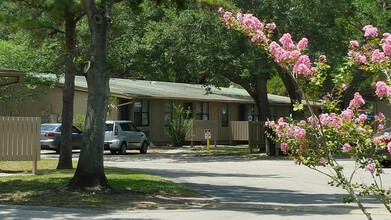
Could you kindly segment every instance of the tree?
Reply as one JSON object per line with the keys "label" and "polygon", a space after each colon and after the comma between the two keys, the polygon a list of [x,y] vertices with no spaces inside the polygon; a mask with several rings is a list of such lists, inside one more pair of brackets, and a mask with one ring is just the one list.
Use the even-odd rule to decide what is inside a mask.
{"label": "tree", "polygon": [[85,73],[89,90],[88,91],[87,110],[83,143],[79,158],[78,166],[73,177],[67,186],[74,189],[97,188],[103,190],[110,188],[104,172],[103,161],[103,150],[105,122],[108,108],[109,92],[109,86],[110,72],[106,62],[108,29],[112,21],[110,15],[112,7],[113,1],[103,0],[99,4],[94,0],[82,0],[88,19],[89,28],[91,33],[91,58],[83,68]]}
{"label": "tree", "polygon": [[[63,91],[62,126],[62,131],[59,162],[57,168],[60,169],[72,169],[72,127],[73,111],[74,89],[74,77],[77,71],[75,62],[77,53],[76,50],[76,27],[77,23],[84,15],[80,5],[78,1],[68,0],[64,0],[48,3],[44,1],[36,1],[28,0],[26,1],[2,1],[0,6],[5,9],[0,15],[0,22],[12,28],[23,29],[28,30],[35,34],[41,34],[41,30],[45,30],[44,35],[45,38],[56,34],[63,34],[65,39],[64,46],[65,44],[64,60],[60,60],[65,64],[65,81]],[[65,27],[62,29],[62,24]]]}

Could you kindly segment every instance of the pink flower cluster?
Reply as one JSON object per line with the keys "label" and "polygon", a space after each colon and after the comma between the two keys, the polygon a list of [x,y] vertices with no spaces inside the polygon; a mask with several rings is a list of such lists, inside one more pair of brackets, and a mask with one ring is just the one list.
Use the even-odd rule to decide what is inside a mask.
{"label": "pink flower cluster", "polygon": [[361,95],[359,95],[361,94],[357,92],[354,94],[354,98],[350,101],[349,106],[349,108],[358,108],[365,104],[365,102]]}
{"label": "pink flower cluster", "polygon": [[[219,8],[219,12],[222,16],[221,15],[221,20],[225,23],[228,28],[234,28],[245,32],[251,36],[252,36],[251,40],[253,41],[251,42],[258,42],[262,44],[268,44],[268,39],[265,34],[264,31],[264,25],[258,18],[251,14],[247,14],[237,13],[236,17],[234,17],[232,13],[228,11],[226,11],[222,8]],[[266,29],[269,31],[275,30],[276,26],[274,22],[266,24]]]}
{"label": "pink flower cluster", "polygon": [[364,31],[364,37],[369,38],[377,37],[378,35],[378,30],[377,28],[372,26],[373,25],[368,25],[364,26],[362,30]]}
{"label": "pink flower cluster", "polygon": [[[359,42],[355,40],[350,41],[349,45],[350,51],[348,52],[348,56],[353,58],[353,61],[359,64],[363,64],[365,63],[370,59],[371,64],[372,63],[382,63],[390,60],[389,55],[391,55],[391,34],[389,33],[384,33],[382,38],[380,42],[382,45],[381,50],[382,48],[382,52],[380,49],[375,49],[371,52],[368,52],[368,49],[363,49],[361,52],[359,46],[360,46]],[[373,25],[368,25],[363,28],[364,33],[364,37],[369,38],[373,38],[378,36],[378,32],[377,28],[372,26]],[[369,44],[363,46],[363,48],[367,48]]]}
{"label": "pink flower cluster", "polygon": [[389,87],[386,83],[382,81],[378,81],[376,84],[376,89],[375,93],[378,97],[391,96],[391,87]]}
{"label": "pink flower cluster", "polygon": [[349,143],[345,143],[342,148],[343,152],[349,152],[352,148],[352,147]]}
{"label": "pink flower cluster", "polygon": [[376,168],[375,164],[369,164],[365,166],[365,171],[371,171],[369,172],[374,173],[376,169]]}
{"label": "pink flower cluster", "polygon": [[[276,24],[274,22],[264,25],[258,18],[251,14],[247,14],[237,13],[236,17],[233,16],[231,12],[225,11],[222,7],[218,10],[221,15],[221,20],[226,24],[228,28],[232,28],[241,31],[250,36],[253,43],[269,46],[269,51],[277,63],[284,65],[289,63],[293,68],[293,73],[298,75],[311,76],[315,72],[315,68],[311,66],[311,61],[307,55],[302,55],[302,51],[308,47],[308,38],[303,38],[296,44],[293,42],[292,37],[289,33],[285,33],[279,40],[280,44],[274,41],[269,44],[269,40],[267,36],[270,32],[276,28]],[[322,62],[326,62],[326,58],[323,54],[319,59]]]}
{"label": "pink flower cluster", "polygon": [[245,28],[249,31],[252,32],[259,31],[263,31],[264,27],[261,21],[256,17],[251,14],[244,14],[238,13],[236,17],[236,20]]}
{"label": "pink flower cluster", "polygon": [[[288,138],[294,138],[298,142],[302,141],[305,137],[307,132],[306,131],[306,130],[296,125],[285,122],[283,118],[280,118],[277,123],[271,122],[269,121],[265,122],[265,126],[272,128],[276,133],[279,138],[283,137]],[[284,144],[285,145],[281,148],[284,148],[288,146]]]}

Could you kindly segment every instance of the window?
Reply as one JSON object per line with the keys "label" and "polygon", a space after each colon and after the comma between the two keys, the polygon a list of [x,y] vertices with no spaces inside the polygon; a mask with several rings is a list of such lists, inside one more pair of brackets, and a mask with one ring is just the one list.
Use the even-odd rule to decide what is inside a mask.
{"label": "window", "polygon": [[164,111],[165,109],[164,116],[164,124],[166,127],[171,120],[172,120],[173,114],[173,105],[172,101],[165,101],[165,106]]}
{"label": "window", "polygon": [[129,123],[121,123],[120,126],[122,131],[130,131],[130,128]]}
{"label": "window", "polygon": [[246,105],[247,119],[249,121],[258,121],[259,117],[259,115],[257,107],[254,105],[248,105],[247,107]]}
{"label": "window", "polygon": [[135,102],[134,107],[134,124],[137,126],[148,126],[149,124],[149,102],[144,100],[143,101],[139,101]]}
{"label": "window", "polygon": [[195,119],[198,120],[209,120],[209,104],[207,103],[201,102],[203,103],[196,103],[195,106]]}
{"label": "window", "polygon": [[[187,119],[193,118],[193,114],[192,110],[193,112],[193,107],[192,103],[184,103],[184,110],[185,112],[190,111],[189,114],[189,118]],[[186,117],[186,112],[185,115]]]}
{"label": "window", "polygon": [[222,127],[228,127],[228,104],[222,104],[221,107],[222,123]]}

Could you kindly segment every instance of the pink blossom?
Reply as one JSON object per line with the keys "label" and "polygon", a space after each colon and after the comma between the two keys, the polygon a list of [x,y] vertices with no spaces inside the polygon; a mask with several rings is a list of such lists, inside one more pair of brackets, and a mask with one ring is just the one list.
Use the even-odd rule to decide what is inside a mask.
{"label": "pink blossom", "polygon": [[373,164],[369,164],[365,166],[365,171],[371,171],[369,172],[374,173],[376,169],[376,166]]}
{"label": "pink blossom", "polygon": [[290,51],[296,49],[296,47],[292,40],[292,38],[290,34],[289,33],[285,33],[279,40],[280,41],[282,45],[284,50]]}
{"label": "pink blossom", "polygon": [[381,142],[383,139],[382,137],[375,137],[373,140],[373,141],[375,145],[375,146],[379,146]]}
{"label": "pink blossom", "polygon": [[220,7],[218,10],[219,13],[223,13],[224,12],[224,8]]}
{"label": "pink blossom", "polygon": [[281,150],[284,152],[286,152],[288,148],[288,144],[284,142],[282,142],[281,145]]}
{"label": "pink blossom", "polygon": [[377,127],[379,131],[383,131],[384,129],[384,125],[383,124],[379,124],[378,127]]}
{"label": "pink blossom", "polygon": [[313,70],[311,67],[311,62],[308,56],[307,55],[304,55],[300,56],[293,68],[293,73],[301,74],[302,75],[307,76],[312,75],[313,71]]}
{"label": "pink blossom", "polygon": [[387,58],[389,57],[384,56],[386,55],[378,49],[377,49],[373,51],[372,54],[371,62],[373,63],[378,62],[383,62],[389,59]]}
{"label": "pink blossom", "polygon": [[387,43],[388,44],[384,44],[382,47],[383,51],[385,54],[386,55],[391,55],[391,44]]}
{"label": "pink blossom", "polygon": [[318,119],[315,117],[314,116],[310,116],[307,120],[309,123],[310,121],[311,126],[314,127],[318,124]]}
{"label": "pink blossom", "polygon": [[287,61],[289,59],[289,55],[291,55],[277,43],[273,41],[269,46],[269,52],[274,55],[275,61],[276,62],[278,62],[279,63]]}
{"label": "pink blossom", "polygon": [[349,50],[347,54],[349,57],[353,57],[355,55],[355,51],[351,50]]}
{"label": "pink blossom", "polygon": [[320,114],[319,117],[320,123],[323,125],[328,125],[330,118],[330,116],[326,113],[322,114]]}
{"label": "pink blossom", "polygon": [[343,148],[343,152],[347,152],[351,150],[352,148],[352,146],[348,143],[346,143],[344,144],[342,150]]}
{"label": "pink blossom", "polygon": [[341,86],[341,87],[344,92],[347,88],[346,84],[342,83]]}
{"label": "pink blossom", "polygon": [[294,60],[295,60],[300,57],[301,54],[300,51],[296,50],[294,50],[290,52],[289,55],[289,59]]}
{"label": "pink blossom", "polygon": [[259,20],[259,19],[251,14],[245,14],[239,18],[238,19],[241,23],[243,26],[245,28],[251,31],[263,31],[263,25]]}
{"label": "pink blossom", "polygon": [[366,62],[367,60],[366,56],[361,54],[359,54],[356,56],[356,61],[357,59],[358,63],[362,64]]}
{"label": "pink blossom", "polygon": [[343,122],[346,122],[350,120],[354,117],[354,113],[351,109],[347,109],[343,111],[342,110],[341,115]]}
{"label": "pink blossom", "polygon": [[355,40],[351,40],[353,41],[350,41],[350,46],[351,48],[355,48],[359,47],[359,42]]}
{"label": "pink blossom", "polygon": [[355,122],[357,123],[361,123],[361,124],[365,123],[366,119],[367,121],[367,116],[365,114],[361,114],[357,117],[359,118],[356,118]]}
{"label": "pink blossom", "polygon": [[299,123],[304,126],[306,125],[306,121],[305,120],[301,120]]}
{"label": "pink blossom", "polygon": [[294,130],[294,134],[296,141],[301,141],[303,139],[306,134],[306,130],[303,129],[299,127],[296,127]]}
{"label": "pink blossom", "polygon": [[390,39],[391,35],[390,33],[383,33],[382,37],[383,35],[383,37],[380,42],[383,43],[385,43],[389,44],[391,41],[391,37]]}
{"label": "pink blossom", "polygon": [[364,37],[369,38],[373,37],[377,37],[378,35],[378,30],[377,28],[372,26],[373,25],[367,25],[362,29],[365,33],[364,32]]}
{"label": "pink blossom", "polygon": [[308,40],[307,38],[303,38],[298,42],[297,47],[297,49],[300,50],[306,49],[308,45]]}
{"label": "pink blossom", "polygon": [[385,118],[384,114],[381,112],[379,112],[378,115],[375,115],[375,121],[383,121]]}
{"label": "pink blossom", "polygon": [[253,36],[251,40],[252,42],[256,42],[257,41],[261,43],[266,44],[268,43],[268,40],[262,31],[257,31],[257,34]]}
{"label": "pink blossom", "polygon": [[323,157],[322,156],[319,160],[320,165],[321,164],[325,164],[327,161],[327,159]]}
{"label": "pink blossom", "polygon": [[378,81],[376,84],[376,89],[375,93],[378,97],[382,97],[388,95],[391,91],[389,90],[391,90],[387,85],[386,83],[382,81]]}
{"label": "pink blossom", "polygon": [[360,93],[357,92],[354,94],[354,98],[350,101],[349,106],[349,108],[358,108],[365,104],[365,101],[364,100],[360,94]]}
{"label": "pink blossom", "polygon": [[390,141],[387,145],[387,149],[390,154],[391,154],[391,143]]}
{"label": "pink blossom", "polygon": [[276,24],[273,22],[266,24],[266,28],[270,30],[274,30],[276,28]]}

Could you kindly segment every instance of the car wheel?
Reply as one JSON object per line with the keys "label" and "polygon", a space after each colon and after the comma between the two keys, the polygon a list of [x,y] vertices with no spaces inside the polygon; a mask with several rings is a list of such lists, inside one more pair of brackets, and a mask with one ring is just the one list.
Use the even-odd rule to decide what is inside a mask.
{"label": "car wheel", "polygon": [[110,150],[111,154],[117,154],[118,151],[116,150]]}
{"label": "car wheel", "polygon": [[119,148],[119,152],[121,155],[125,155],[126,154],[127,146],[125,142],[123,144],[122,142],[120,149]]}
{"label": "car wheel", "polygon": [[140,153],[143,154],[147,153],[148,145],[146,141],[144,141],[140,149]]}

